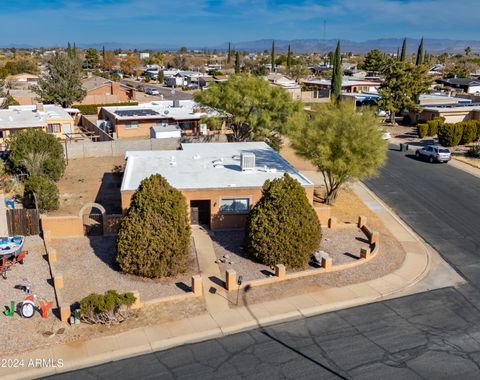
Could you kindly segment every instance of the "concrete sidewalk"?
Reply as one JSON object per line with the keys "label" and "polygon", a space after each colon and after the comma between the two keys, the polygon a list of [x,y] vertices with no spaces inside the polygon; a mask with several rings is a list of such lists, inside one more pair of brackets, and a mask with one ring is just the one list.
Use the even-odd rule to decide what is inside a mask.
{"label": "concrete sidewalk", "polygon": [[[245,330],[359,305],[408,294],[415,291],[424,291],[434,287],[451,286],[461,281],[459,277],[394,214],[362,184],[356,184],[353,189],[377,215],[397,238],[407,252],[405,260],[399,269],[383,277],[370,281],[342,287],[324,289],[278,300],[229,309],[223,300],[215,300],[214,297],[223,298],[221,294],[212,294],[206,289],[206,301],[208,313],[194,317],[163,324],[135,329],[115,336],[100,337],[86,342],[76,342],[58,345],[50,348],[11,356],[15,359],[23,359],[26,364],[30,358],[63,359],[63,368],[0,368],[0,377],[8,379],[33,378],[86,367],[172,347],[183,344],[219,337]],[[216,270],[212,263],[211,242],[201,229],[193,229],[197,247],[202,252],[199,256],[200,268],[204,276],[216,275]],[[436,283],[429,272],[434,262],[439,272],[440,282]],[[212,284],[204,278],[205,288],[209,288]]]}

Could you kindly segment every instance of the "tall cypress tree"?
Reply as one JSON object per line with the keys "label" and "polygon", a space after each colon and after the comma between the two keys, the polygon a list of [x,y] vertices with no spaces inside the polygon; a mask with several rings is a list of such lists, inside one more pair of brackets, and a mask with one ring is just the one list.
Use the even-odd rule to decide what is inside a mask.
{"label": "tall cypress tree", "polygon": [[229,41],[228,46],[227,62],[227,64],[230,64],[231,60],[231,44]]}
{"label": "tall cypress tree", "polygon": [[418,48],[416,60],[416,65],[418,66],[423,64],[425,60],[424,44],[423,37],[422,38]]}
{"label": "tall cypress tree", "polygon": [[67,49],[67,53],[68,57],[70,57],[71,59],[72,55],[72,50],[70,42],[68,42]]}
{"label": "tall cypress tree", "polygon": [[72,58],[76,58],[77,56],[76,44],[74,41],[73,45],[72,56]]}
{"label": "tall cypress tree", "polygon": [[236,74],[240,73],[240,58],[239,53],[240,52],[236,51],[235,58],[235,72]]}
{"label": "tall cypress tree", "polygon": [[287,63],[287,69],[290,70],[291,66],[291,61],[292,57],[290,44],[289,46],[288,44],[287,56],[287,60],[286,65]]}
{"label": "tall cypress tree", "polygon": [[105,48],[106,47],[102,46],[102,59],[105,59]]}
{"label": "tall cypress tree", "polygon": [[405,37],[402,44],[402,48],[400,57],[400,61],[404,62],[406,61],[407,51],[406,39]]}
{"label": "tall cypress tree", "polygon": [[275,44],[274,40],[272,40],[271,57],[271,63],[272,71],[275,71]]}
{"label": "tall cypress tree", "polygon": [[340,98],[342,82],[342,69],[341,54],[340,41],[338,41],[337,44],[333,59],[333,73],[331,83],[331,97],[333,101],[338,101]]}

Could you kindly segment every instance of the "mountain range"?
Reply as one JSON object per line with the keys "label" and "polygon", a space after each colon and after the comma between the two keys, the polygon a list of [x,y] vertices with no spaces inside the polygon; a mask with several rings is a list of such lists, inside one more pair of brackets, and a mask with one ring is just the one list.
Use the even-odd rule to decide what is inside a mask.
{"label": "mountain range", "polygon": [[[295,39],[293,40],[275,40],[275,46],[277,51],[286,51],[289,44],[294,53],[328,52],[334,50],[338,41],[334,39]],[[348,40],[341,40],[341,47],[343,52],[351,52],[355,54],[365,53],[373,49],[378,49],[384,52],[391,53],[396,53],[402,44],[402,39],[396,38],[385,38],[364,41],[360,42]],[[464,49],[468,46],[472,49],[472,53],[480,53],[480,41],[476,40],[427,39],[424,42],[426,52],[438,54],[446,52],[451,53],[464,53]],[[179,49],[181,45],[172,44],[150,43],[142,43],[102,42],[100,43],[76,43],[77,47],[82,48],[87,48],[92,47],[100,50],[104,47],[108,50],[120,49],[127,50],[174,50]],[[257,52],[271,49],[272,39],[261,39],[259,40],[236,42],[231,42],[232,48],[243,51],[253,52]],[[186,45],[187,48],[198,50],[213,50],[224,51],[228,49],[228,42],[213,46],[192,46]],[[407,43],[408,53],[415,53],[419,43],[419,39],[407,39]],[[11,44],[2,47],[32,48],[36,47],[26,44]]]}

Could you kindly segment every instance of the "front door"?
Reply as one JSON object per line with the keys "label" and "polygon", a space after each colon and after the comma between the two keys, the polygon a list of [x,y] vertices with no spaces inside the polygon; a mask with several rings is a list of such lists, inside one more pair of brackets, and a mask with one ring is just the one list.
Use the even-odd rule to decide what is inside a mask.
{"label": "front door", "polygon": [[210,227],[210,200],[192,200],[190,203],[191,224],[198,225],[204,225]]}

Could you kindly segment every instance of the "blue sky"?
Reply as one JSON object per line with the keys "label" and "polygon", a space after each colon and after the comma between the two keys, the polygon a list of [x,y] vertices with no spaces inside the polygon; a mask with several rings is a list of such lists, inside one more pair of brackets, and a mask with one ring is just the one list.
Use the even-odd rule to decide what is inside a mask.
{"label": "blue sky", "polygon": [[480,40],[479,15],[480,0],[299,0],[133,0],[83,0],[75,1],[53,0],[0,0],[0,47],[15,44],[26,44],[40,46],[65,45],[68,40],[84,43],[119,42],[131,43],[181,45],[202,47],[218,45],[226,41],[244,41],[260,39],[284,39],[323,38],[323,20],[327,22],[326,39],[338,38],[359,41],[378,38],[401,37],[420,38],[418,37]]}

